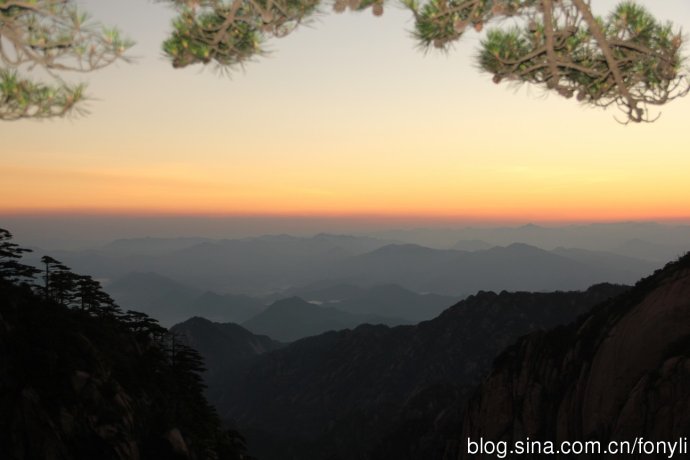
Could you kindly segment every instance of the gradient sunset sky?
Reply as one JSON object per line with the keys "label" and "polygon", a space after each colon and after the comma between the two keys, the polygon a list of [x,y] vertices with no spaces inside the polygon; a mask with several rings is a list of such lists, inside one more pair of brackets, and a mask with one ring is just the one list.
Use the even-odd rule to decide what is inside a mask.
{"label": "gradient sunset sky", "polygon": [[[390,5],[379,19],[368,13],[326,14],[286,38],[270,42],[272,53],[227,78],[208,68],[173,70],[159,50],[169,28],[173,12],[159,3],[136,0],[87,0],[79,2],[103,23],[117,25],[137,43],[130,54],[138,58],[137,64],[122,64],[88,75],[65,75],[71,81],[89,81],[90,114],[82,118],[45,122],[25,121],[0,124],[1,148],[0,214],[86,213],[243,215],[412,216],[457,220],[535,222],[690,218],[690,142],[688,138],[690,96],[661,108],[663,116],[654,124],[620,126],[614,119],[615,111],[583,108],[576,103],[526,87],[519,89],[493,84],[490,77],[478,71],[473,58],[481,37],[471,32],[450,54],[420,52],[408,32],[413,26],[409,13]],[[690,30],[690,3],[686,0],[649,0],[639,2],[685,31]],[[617,1],[593,0],[596,13],[605,14]]]}

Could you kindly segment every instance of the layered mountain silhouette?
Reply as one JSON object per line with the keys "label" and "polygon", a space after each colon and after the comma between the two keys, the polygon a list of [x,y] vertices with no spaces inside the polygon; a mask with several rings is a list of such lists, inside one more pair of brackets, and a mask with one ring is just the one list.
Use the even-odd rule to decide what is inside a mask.
{"label": "layered mountain silhouette", "polygon": [[[388,230],[371,234],[382,239],[394,240],[442,249],[453,247],[457,242],[477,240],[486,242],[492,246],[506,246],[517,241],[545,249],[552,249],[558,247],[580,248],[595,251],[613,252],[625,256],[665,262],[684,254],[690,242],[690,226],[665,224],[650,222],[614,222],[610,223],[576,224],[556,227],[531,224],[514,227],[482,227]],[[631,240],[634,244],[628,246],[622,243]],[[643,247],[645,251],[638,251],[637,247]],[[459,247],[458,249],[475,249]]]}
{"label": "layered mountain silhouette", "polygon": [[118,240],[101,248],[77,251],[51,251],[50,255],[62,261],[76,270],[90,273],[99,279],[114,280],[133,272],[154,272],[204,291],[244,293],[251,295],[262,294],[313,281],[312,275],[335,261],[371,251],[392,241],[344,235],[319,234],[312,237],[298,237],[286,235],[269,235],[249,238],[212,240],[204,238],[138,238]]}
{"label": "layered mountain silhouette", "polygon": [[[320,234],[309,238],[294,237],[287,235],[273,235],[235,240],[221,240],[202,243],[163,255],[148,262],[152,270],[201,288],[221,292],[240,292],[252,294],[310,281],[315,270],[320,270],[338,260],[370,251],[383,245],[386,241],[362,237]],[[188,267],[196,267],[191,272]]]}
{"label": "layered mountain silhouette", "polygon": [[261,312],[241,325],[254,333],[266,335],[283,342],[291,342],[305,337],[317,335],[327,331],[353,328],[363,323],[396,325],[408,323],[405,319],[390,317],[382,317],[374,315],[349,313],[332,307],[316,305],[305,301],[297,296],[277,301]]}
{"label": "layered mountain silhouette", "polygon": [[[287,310],[271,309],[257,319],[254,324],[267,324],[273,321],[275,325],[283,324],[287,327],[304,325],[301,330],[285,335],[274,327],[262,331],[282,340],[289,341],[334,329],[350,328],[366,322],[391,325],[408,324],[432,318],[458,299],[454,297],[431,294],[419,294],[396,285],[385,285],[366,287],[326,283],[326,287],[313,287],[297,288],[272,296],[275,300],[299,296],[309,300],[310,305],[297,302]],[[267,307],[264,303],[267,299],[257,299],[245,295],[225,294],[199,290],[158,274],[133,272],[116,280],[106,288],[118,303],[129,308],[136,308],[161,320],[163,325],[171,325],[194,316],[199,316],[215,322],[225,323],[232,322],[241,324],[262,313]],[[279,320],[280,312],[290,316]]]}
{"label": "layered mountain silhouette", "polygon": [[[650,255],[652,261],[621,257],[619,250],[625,240],[613,230],[631,227],[606,227],[607,237],[593,249],[586,238],[576,237],[582,232],[595,233],[596,227],[551,229],[534,226],[517,229],[476,230],[454,231],[454,241],[444,248],[438,249],[412,244],[400,244],[385,238],[323,234],[310,237],[279,235],[229,240],[211,240],[199,238],[119,240],[101,248],[84,251],[63,251],[50,254],[76,270],[89,273],[109,284],[133,272],[159,274],[202,292],[211,291],[222,295],[230,293],[259,298],[320,282],[365,286],[394,284],[419,293],[432,293],[462,297],[481,290],[517,290],[544,291],[582,289],[599,282],[632,283],[659,265],[657,252],[676,254],[682,231],[641,225],[639,230],[627,234],[645,236],[656,235],[651,247],[638,252]],[[590,252],[555,250],[555,247],[580,248]],[[658,242],[660,235],[668,235],[668,243]],[[531,244],[514,244],[517,240]]]}
{"label": "layered mountain silhouette", "polygon": [[[516,290],[539,291],[583,289],[590,285],[604,281],[619,283],[632,282],[655,265],[647,262],[633,261],[623,268],[619,262],[620,256],[608,256],[604,253],[588,252],[589,258],[581,252],[560,250],[560,254],[524,244],[515,243],[508,246],[475,251],[438,250],[415,245],[388,245],[369,253],[348,259],[334,269],[331,275],[335,278],[349,279],[354,282],[366,282],[379,284],[394,283],[419,292],[431,292],[449,295],[464,295],[481,290]],[[613,260],[609,263],[602,263],[602,260]]]}
{"label": "layered mountain silhouette", "polygon": [[673,259],[684,253],[687,245],[681,244],[673,244],[673,241],[658,242],[654,242],[639,238],[635,238],[626,241],[613,249],[614,252],[636,258],[654,261],[665,261]]}
{"label": "layered mountain silhouette", "polygon": [[116,280],[107,286],[108,293],[121,305],[128,308],[137,308],[154,317],[166,320],[180,321],[189,317],[191,304],[203,293],[199,290],[153,272],[132,272]]}
{"label": "layered mountain silhouette", "polygon": [[116,280],[107,286],[108,291],[118,303],[129,308],[136,308],[158,319],[165,325],[171,325],[194,316],[201,316],[214,321],[223,322],[242,322],[254,316],[264,309],[265,305],[259,300],[244,295],[220,294],[209,291],[202,291],[153,272],[131,272]]}
{"label": "layered mountain silhouette", "polygon": [[[642,272],[646,274],[651,272],[657,268],[659,268],[659,264],[641,259],[617,254],[612,252],[596,251],[574,248],[568,248],[558,247],[551,251],[554,254],[562,256],[589,266],[593,266],[597,267],[601,270],[616,273],[623,279],[628,279],[636,275],[639,278],[638,274]],[[670,260],[676,257],[676,254],[672,257],[665,258],[664,260]]]}
{"label": "layered mountain silhouette", "polygon": [[583,292],[539,293],[480,292],[443,312],[438,318],[412,326],[389,327],[364,325],[357,328],[303,339],[280,349],[255,356],[241,368],[230,366],[218,373],[218,380],[208,382],[215,390],[216,404],[223,418],[235,421],[246,430],[255,452],[265,459],[416,459],[495,458],[495,454],[482,456],[466,451],[467,438],[511,442],[525,439],[558,441],[599,440],[605,447],[610,440],[632,441],[636,438],[670,442],[688,435],[690,421],[690,254],[637,283],[633,289],[610,285],[597,285]]}
{"label": "layered mountain silhouette", "polygon": [[[585,441],[635,440],[671,441],[688,436],[690,426],[690,254],[630,287],[616,284],[596,284],[581,291],[524,292],[512,287],[524,286],[541,291],[547,286],[578,286],[604,276],[625,280],[646,265],[638,259],[602,251],[557,248],[549,251],[524,244],[471,250],[444,250],[325,235],[304,239],[282,236],[226,244],[233,249],[220,255],[257,255],[257,247],[270,252],[269,275],[254,286],[281,285],[280,293],[299,288],[307,300],[295,297],[280,300],[240,324],[194,317],[174,327],[172,335],[146,315],[120,309],[91,277],[76,275],[57,261],[45,261],[44,279],[17,260],[23,251],[10,242],[5,231],[0,278],[0,453],[11,458],[63,458],[246,459],[241,436],[224,431],[203,395],[201,354],[205,357],[207,394],[225,424],[247,435],[251,451],[263,460],[396,460],[484,458],[465,449],[467,439],[513,442],[518,440]],[[188,315],[201,309],[210,315],[250,315],[255,299],[213,292],[148,270],[145,263],[139,273],[126,273],[109,286],[132,307],[141,302],[162,314]],[[154,244],[149,256],[127,253],[128,241],[117,243],[111,251],[88,254],[91,263],[119,260],[113,274],[134,260],[148,260],[152,267],[163,268],[172,253],[199,252],[209,258],[208,273],[242,264],[213,258],[223,241],[193,241]],[[432,310],[445,297],[420,294],[428,291],[456,293],[483,288],[429,320],[412,325],[357,324],[390,321],[391,317],[366,315],[369,308],[381,312]],[[217,285],[230,286],[266,266],[259,262],[217,274]],[[518,230],[525,235],[555,236],[549,229],[529,225]],[[280,257],[304,264],[296,275]],[[639,235],[655,229],[641,224]]]}
{"label": "layered mountain silhouette", "polygon": [[363,325],[354,329],[328,333],[299,340],[281,349],[261,354],[239,366],[230,363],[207,381],[211,398],[225,420],[233,420],[248,437],[251,451],[263,459],[287,459],[364,458],[408,416],[426,425],[429,414],[469,395],[469,391],[488,370],[493,359],[503,348],[525,333],[570,321],[596,304],[625,290],[623,286],[599,285],[582,292],[536,293],[481,292],[453,306],[434,319],[412,326]]}
{"label": "layered mountain silhouette", "polygon": [[430,293],[420,294],[409,290],[395,284],[388,284],[366,287],[344,284],[337,284],[321,288],[307,288],[295,290],[297,295],[311,302],[317,302],[323,305],[330,306],[346,312],[358,314],[372,314],[387,317],[399,317],[414,322],[431,319],[436,316],[449,306],[457,302],[457,297],[439,295]]}
{"label": "layered mountain silhouette", "polygon": [[154,256],[184,249],[197,245],[213,241],[207,238],[193,237],[163,238],[145,237],[143,238],[128,238],[115,240],[109,243],[102,248],[103,252],[117,257],[136,255]]}

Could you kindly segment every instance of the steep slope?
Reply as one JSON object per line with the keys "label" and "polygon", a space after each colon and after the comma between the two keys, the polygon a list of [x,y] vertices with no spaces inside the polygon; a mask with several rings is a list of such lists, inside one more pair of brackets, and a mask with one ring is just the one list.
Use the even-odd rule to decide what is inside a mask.
{"label": "steep slope", "polygon": [[269,336],[283,342],[291,342],[305,337],[317,335],[328,331],[352,328],[364,323],[397,325],[407,323],[403,319],[392,317],[382,317],[374,315],[356,314],[348,313],[335,308],[318,306],[305,301],[297,296],[286,299],[276,301],[262,312],[242,324],[246,328],[254,333]]}
{"label": "steep slope", "polygon": [[282,349],[257,357],[247,371],[229,368],[216,379],[208,382],[211,391],[218,399],[213,400],[223,418],[235,420],[250,439],[250,448],[262,459],[286,459],[361,458],[406,414],[426,422],[426,412],[416,415],[406,403],[416,401],[421,407],[436,410],[466,394],[469,386],[477,383],[499,351],[521,335],[539,329],[545,329],[571,320],[596,304],[623,291],[624,286],[598,285],[583,292],[533,293],[482,292],[455,305],[433,320],[413,326],[386,327],[365,325],[352,330],[332,332],[298,341]]}
{"label": "steep slope", "polygon": [[267,336],[254,334],[237,324],[231,323],[216,323],[200,317],[195,317],[171,327],[171,331],[184,339],[186,343],[204,356],[205,366],[207,370],[207,379],[213,379],[216,372],[221,368],[247,360],[259,355],[282,347],[284,345]]}
{"label": "steep slope", "polygon": [[600,306],[574,324],[545,333],[537,333],[522,339],[498,358],[494,369],[470,402],[465,416],[463,434],[456,444],[450,443],[446,458],[479,458],[464,451],[462,440],[467,438],[512,441],[529,438],[555,441],[599,440],[605,444],[612,439],[633,441],[637,437],[659,441],[673,441],[690,433],[690,254],[638,283],[633,290]]}
{"label": "steep slope", "polygon": [[243,456],[240,439],[222,432],[218,418],[203,396],[199,370],[198,354],[167,341],[164,330],[142,315],[123,314],[115,307],[99,312],[70,308],[38,296],[27,286],[14,286],[0,279],[0,425],[0,455],[3,459],[116,460],[154,459],[167,460],[193,460],[208,458],[240,460]]}

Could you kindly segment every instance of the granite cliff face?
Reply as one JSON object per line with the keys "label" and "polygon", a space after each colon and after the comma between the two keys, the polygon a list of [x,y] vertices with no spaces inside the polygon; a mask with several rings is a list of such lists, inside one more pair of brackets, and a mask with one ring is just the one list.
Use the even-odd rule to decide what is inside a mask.
{"label": "granite cliff face", "polygon": [[632,440],[641,436],[648,440],[673,441],[690,434],[690,254],[638,283],[632,290],[599,306],[575,323],[552,331],[535,333],[520,340],[497,359],[494,369],[468,404],[463,423],[462,436],[447,444],[446,458],[481,458],[464,452],[467,438],[510,442],[527,438],[555,441],[616,440]]}

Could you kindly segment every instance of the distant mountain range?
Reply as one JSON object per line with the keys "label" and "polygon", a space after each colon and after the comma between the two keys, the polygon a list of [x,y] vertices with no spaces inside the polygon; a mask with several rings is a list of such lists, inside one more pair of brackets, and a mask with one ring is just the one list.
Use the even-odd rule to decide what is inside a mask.
{"label": "distant mountain range", "polygon": [[[394,285],[384,285],[365,288],[352,285],[324,284],[328,287],[307,286],[263,299],[257,299],[242,295],[220,294],[209,291],[204,292],[155,273],[132,272],[116,280],[108,286],[107,290],[120,305],[141,310],[157,318],[165,325],[171,325],[196,315],[220,323],[244,323],[267,309],[267,305],[286,298],[300,296],[307,298],[309,303],[305,306],[303,301],[292,302],[292,314],[276,323],[280,311],[288,313],[278,308],[271,309],[254,323],[266,325],[271,322],[294,331],[301,330],[298,334],[282,334],[274,328],[269,328],[274,337],[288,341],[334,329],[352,327],[365,322],[372,322],[393,325],[412,323],[432,318],[450,305],[456,302],[457,298],[432,294],[419,294]],[[300,318],[311,316],[309,320]]]}
{"label": "distant mountain range", "polygon": [[458,301],[458,297],[440,295],[431,293],[421,294],[403,288],[395,284],[385,284],[366,287],[344,284],[337,284],[324,287],[303,288],[292,290],[296,295],[305,299],[310,302],[332,307],[347,312],[357,314],[371,314],[386,317],[397,317],[414,322],[432,319],[448,307]]}
{"label": "distant mountain range", "polygon": [[[277,320],[279,315],[272,309],[262,321],[248,324],[263,324],[257,331],[286,342],[332,329],[352,327],[360,323],[404,324],[432,318],[457,300],[477,291],[528,291],[539,292],[580,289],[603,281],[624,284],[632,282],[655,268],[657,264],[606,252],[559,248],[548,251],[524,244],[516,243],[508,246],[474,251],[442,250],[407,244],[390,244],[362,254],[337,259],[322,267],[311,283],[279,291],[263,299],[233,294],[221,294],[200,289],[154,272],[129,273],[106,285],[106,290],[123,306],[140,309],[157,318],[167,326],[194,316],[201,316],[214,321],[244,323],[263,311],[268,303],[288,297],[298,296],[321,306],[301,306],[314,311]],[[196,256],[206,258],[203,273],[215,259],[213,248],[208,247],[208,252]],[[267,323],[279,325],[292,332],[284,334]],[[310,325],[299,317],[321,318]],[[294,269],[285,267],[282,277],[289,278]],[[276,237],[270,244],[278,244],[283,238]],[[185,259],[187,268],[196,263]],[[241,276],[251,276],[246,272]]]}
{"label": "distant mountain range", "polygon": [[[141,308],[166,322],[179,321],[169,336],[148,317],[122,310],[99,295],[97,307],[87,281],[56,267],[51,291],[45,289],[39,274],[32,285],[14,280],[18,275],[12,260],[3,262],[0,284],[0,359],[0,407],[10,408],[0,424],[0,451],[17,458],[95,458],[110,455],[131,458],[247,458],[237,429],[248,440],[250,452],[262,460],[455,460],[497,458],[466,452],[466,439],[510,442],[528,439],[561,441],[678,440],[690,433],[690,252],[632,286],[608,283],[587,284],[601,280],[627,281],[643,270],[653,271],[657,254],[680,249],[687,227],[659,227],[648,223],[566,227],[561,233],[533,225],[476,234],[466,228],[444,249],[393,241],[393,234],[378,239],[325,235],[308,238],[272,236],[243,240],[176,239],[150,242],[123,239],[96,251],[66,252],[54,255],[80,273],[84,266],[102,267],[95,277],[108,280],[107,290],[124,308]],[[563,244],[546,248],[529,244],[536,236],[553,244],[567,234],[572,241],[597,236],[600,248]],[[219,420],[204,400],[200,358],[186,343],[205,357],[207,393],[229,431],[221,432]],[[523,235],[527,243],[495,244],[498,239]],[[241,295],[232,286],[245,286],[253,296]],[[612,236],[616,228],[627,235],[622,242]]]}
{"label": "distant mountain range", "polygon": [[601,252],[559,249],[548,251],[524,244],[515,243],[508,246],[474,251],[438,250],[415,245],[388,245],[368,253],[350,258],[337,265],[330,273],[333,278],[348,280],[355,283],[394,283],[419,292],[431,292],[448,295],[462,296],[481,290],[519,290],[540,291],[582,289],[598,282],[630,283],[657,266],[653,263]]}
{"label": "distant mountain range", "polygon": [[201,244],[213,242],[213,240],[206,238],[193,237],[161,238],[146,237],[144,238],[118,239],[111,242],[102,247],[100,252],[118,257],[143,255],[150,256],[161,255],[175,251],[181,250]]}
{"label": "distant mountain range", "polygon": [[99,249],[80,251],[49,251],[50,255],[67,264],[76,271],[89,273],[98,278],[112,281],[131,272],[154,272],[204,291],[208,290],[220,293],[240,293],[254,296],[261,295],[314,281],[322,270],[343,259],[368,252],[389,243],[389,241],[365,237],[322,234],[307,238],[284,235],[270,235],[252,238],[229,240],[214,240],[191,238],[160,239],[154,238],[119,240]]}
{"label": "distant mountain range", "polygon": [[[686,233],[687,228],[641,224],[570,227],[556,229],[534,226],[486,231],[466,229],[457,233],[454,245],[463,249],[438,249],[412,244],[394,243],[391,235],[380,238],[321,234],[311,237],[277,235],[231,240],[213,240],[202,238],[150,238],[118,240],[96,250],[59,252],[51,254],[77,272],[90,273],[103,282],[107,291],[128,308],[141,309],[169,325],[197,315],[216,321],[243,323],[259,313],[274,301],[295,296],[350,314],[373,315],[387,325],[428,320],[455,301],[480,290],[540,292],[581,289],[602,282],[630,284],[662,264],[650,260],[654,255],[673,252]],[[600,242],[644,255],[645,259],[622,255],[613,248],[608,251],[562,246],[548,250],[524,242],[486,248],[495,241],[511,237],[552,242],[567,240],[586,242],[591,235],[603,235]],[[614,229],[626,235],[652,236],[667,235],[668,239],[664,244],[640,239],[613,240]],[[332,296],[338,286],[355,288],[345,296]],[[319,289],[331,289],[328,296],[314,292]]]}
{"label": "distant mountain range", "polygon": [[[276,235],[230,240],[214,240],[202,238],[150,238],[118,240],[98,249],[79,251],[53,251],[48,253],[78,272],[90,273],[107,284],[132,272],[149,272],[156,273],[202,291],[248,295],[255,298],[288,292],[298,287],[324,281],[328,284],[353,284],[366,287],[381,284],[397,284],[408,290],[458,296],[469,295],[479,289],[539,290],[580,289],[597,282],[632,282],[670,258],[677,256],[690,247],[690,228],[647,224],[613,224],[552,228],[529,226],[516,228],[447,230],[454,239],[445,246],[402,243],[404,236],[414,231],[383,234],[381,238],[321,234],[311,237]],[[473,272],[468,265],[487,266],[493,264],[493,268]],[[426,232],[443,240],[443,230]],[[517,263],[515,257],[529,258]],[[519,252],[515,246],[516,241],[522,245]],[[514,268],[524,264],[525,270]],[[592,257],[581,255],[584,250]]]}
{"label": "distant mountain range", "polygon": [[153,272],[133,272],[127,274],[108,285],[107,291],[119,304],[125,307],[142,311],[156,318],[163,324],[168,326],[194,316],[202,316],[214,321],[227,322],[242,322],[257,314],[266,307],[261,301],[246,296],[227,294],[221,295],[208,291],[203,291],[178,282]]}
{"label": "distant mountain range", "polygon": [[[218,370],[208,382],[209,395],[224,418],[235,421],[249,438],[251,450],[262,459],[289,459],[360,458],[401,421],[401,417],[413,416],[409,404],[420,404],[425,414],[463,395],[467,398],[469,390],[489,368],[495,355],[519,336],[530,331],[548,328],[571,320],[592,306],[625,290],[622,286],[600,285],[583,292],[541,293],[500,293],[482,292],[463,301],[448,309],[435,319],[412,326],[389,327],[369,325],[303,339],[271,352],[259,354],[237,367],[230,358],[224,370]],[[205,321],[190,339],[196,343],[206,341],[216,326]],[[223,362],[213,356],[212,363]],[[347,446],[347,456],[341,450]]]}
{"label": "distant mountain range", "polygon": [[277,301],[260,313],[242,324],[242,326],[256,334],[261,334],[269,336],[283,342],[291,342],[306,337],[320,334],[324,332],[353,328],[361,324],[378,324],[397,325],[411,322],[402,318],[388,317],[382,317],[370,314],[359,314],[349,313],[332,307],[315,305],[307,302],[297,296]]}
{"label": "distant mountain range", "polygon": [[[558,247],[578,248],[596,251],[614,252],[620,255],[664,262],[684,254],[690,247],[690,226],[684,225],[663,224],[652,222],[616,222],[612,223],[577,224],[561,226],[547,226],[530,224],[513,227],[477,227],[387,230],[368,234],[376,238],[416,244],[441,249],[451,248],[458,243],[476,241],[487,243],[490,247],[497,246],[506,246],[515,242],[520,242],[549,250]],[[484,249],[473,247],[457,247],[466,250]],[[638,246],[645,247],[645,251],[638,251]]]}
{"label": "distant mountain range", "polygon": [[[495,454],[470,454],[465,447],[467,439],[511,442],[528,439],[559,441],[599,440],[605,448],[609,440],[677,440],[686,436],[690,425],[690,268],[690,254],[638,282],[634,288],[604,284],[579,292],[536,293],[480,292],[452,306],[435,319],[412,326],[389,327],[368,325],[307,338],[274,350],[256,353],[236,366],[231,359],[208,380],[209,394],[224,419],[236,423],[248,437],[250,450],[264,460],[293,460],[484,459],[495,458]],[[214,325],[205,322],[196,332],[202,341]],[[347,287],[334,291],[348,293]]]}

